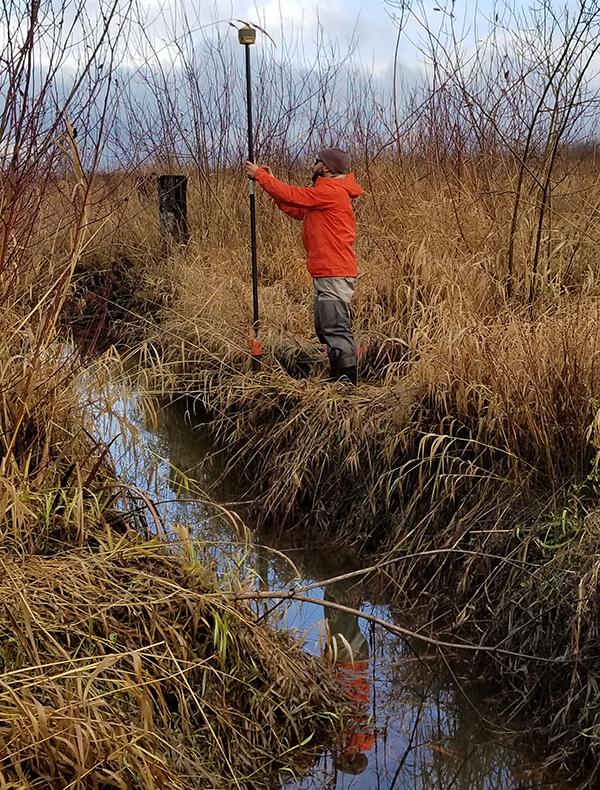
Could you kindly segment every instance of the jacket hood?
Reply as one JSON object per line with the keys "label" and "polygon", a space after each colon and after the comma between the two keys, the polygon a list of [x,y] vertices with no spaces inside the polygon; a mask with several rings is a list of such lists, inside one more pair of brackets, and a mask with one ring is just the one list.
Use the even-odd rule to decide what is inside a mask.
{"label": "jacket hood", "polygon": [[332,178],[324,179],[324,181],[331,185],[339,188],[340,187],[345,189],[351,199],[355,199],[364,194],[364,192],[355,179],[353,172],[348,174],[341,176],[336,176]]}

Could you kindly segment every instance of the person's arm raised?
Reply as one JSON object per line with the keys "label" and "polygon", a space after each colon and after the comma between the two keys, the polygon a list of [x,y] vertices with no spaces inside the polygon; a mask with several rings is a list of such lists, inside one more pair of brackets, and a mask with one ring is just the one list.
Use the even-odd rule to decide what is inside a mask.
{"label": "person's arm raised", "polygon": [[279,209],[284,213],[292,218],[296,220],[302,221],[305,216],[306,209],[300,208],[295,207],[289,204],[281,202],[276,200],[276,204]]}
{"label": "person's arm raised", "polygon": [[256,169],[254,177],[264,190],[279,203],[299,209],[325,209],[333,203],[330,189],[322,189],[318,180],[315,187],[301,187],[291,186],[280,181],[262,169]]}

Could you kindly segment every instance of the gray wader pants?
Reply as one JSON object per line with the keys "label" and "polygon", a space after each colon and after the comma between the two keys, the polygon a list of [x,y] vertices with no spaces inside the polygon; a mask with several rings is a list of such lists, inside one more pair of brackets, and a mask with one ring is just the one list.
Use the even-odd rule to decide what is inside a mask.
{"label": "gray wader pants", "polygon": [[314,312],[315,328],[318,339],[327,346],[327,350],[330,366],[332,372],[349,368],[355,367],[357,363],[355,346],[352,328],[352,314],[351,301],[356,285],[356,278],[348,277],[318,277],[313,279],[315,295]]}

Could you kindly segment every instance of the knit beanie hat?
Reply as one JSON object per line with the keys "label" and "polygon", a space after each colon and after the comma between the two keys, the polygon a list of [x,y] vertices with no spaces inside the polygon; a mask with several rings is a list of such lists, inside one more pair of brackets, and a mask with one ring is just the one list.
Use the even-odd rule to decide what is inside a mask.
{"label": "knit beanie hat", "polygon": [[350,158],[346,152],[338,148],[323,148],[318,153],[318,157],[327,167],[333,174],[345,174],[349,172],[350,168]]}

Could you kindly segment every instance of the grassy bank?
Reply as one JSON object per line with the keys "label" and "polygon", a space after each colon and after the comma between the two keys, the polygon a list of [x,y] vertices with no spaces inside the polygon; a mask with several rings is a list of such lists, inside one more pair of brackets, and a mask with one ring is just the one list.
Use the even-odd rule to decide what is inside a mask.
{"label": "grassy bank", "polygon": [[553,761],[579,767],[586,776],[597,766],[596,711],[592,701],[598,669],[595,614],[597,509],[598,298],[595,265],[597,174],[584,163],[562,162],[563,174],[541,256],[532,271],[539,205],[533,198],[519,214],[508,278],[506,239],[511,233],[514,173],[499,162],[472,161],[457,179],[416,159],[357,168],[359,180],[371,191],[358,207],[360,278],[356,307],[356,333],[361,349],[360,385],[355,391],[322,383],[325,359],[312,337],[310,287],[296,228],[260,196],[261,335],[265,351],[261,373],[251,374],[247,342],[251,313],[247,239],[230,228],[244,228],[244,181],[222,178],[208,216],[203,184],[191,181],[192,243],[166,260],[161,257],[154,203],[133,196],[118,223],[129,230],[126,248],[105,225],[104,255],[83,263],[95,271],[127,261],[125,282],[169,282],[169,290],[148,297],[144,310],[113,293],[107,300],[118,321],[110,328],[127,343],[135,334],[149,392],[190,397],[225,453],[228,468],[255,496],[257,516],[287,529],[296,523],[363,550],[399,558],[389,582],[402,609],[417,604],[450,636],[502,647],[494,662],[505,682],[529,710],[538,711]]}
{"label": "grassy bank", "polygon": [[78,407],[81,365],[57,343],[32,352],[29,332],[18,332],[13,325],[12,345],[2,342],[3,485],[0,500],[0,597],[0,779],[3,786],[19,788],[48,787],[162,788],[221,787],[272,787],[283,770],[288,777],[309,767],[312,757],[338,732],[344,707],[340,689],[322,661],[307,655],[296,641],[260,622],[248,606],[231,601],[230,589],[223,590],[200,544],[192,545],[184,526],[176,527],[180,540],[167,543],[156,537],[152,505],[116,481],[107,448],[94,444]]}

